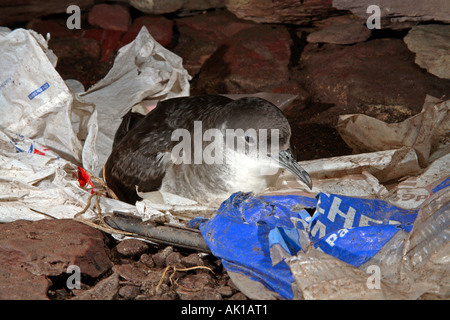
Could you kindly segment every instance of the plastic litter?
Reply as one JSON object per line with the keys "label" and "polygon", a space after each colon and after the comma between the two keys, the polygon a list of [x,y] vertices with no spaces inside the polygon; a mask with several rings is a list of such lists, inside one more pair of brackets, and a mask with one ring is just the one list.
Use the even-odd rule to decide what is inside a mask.
{"label": "plastic litter", "polygon": [[[450,280],[450,269],[448,265],[450,250],[448,245],[450,226],[450,188],[443,188],[434,193],[420,209],[401,209],[379,199],[366,199],[321,193],[315,198],[300,196],[256,196],[246,193],[236,193],[223,203],[214,218],[200,225],[200,229],[214,256],[221,258],[227,271],[247,278],[247,282],[239,280],[236,284],[246,295],[254,299],[274,298],[291,299],[300,297],[313,299],[408,298],[417,298],[428,290],[435,292],[439,285],[446,287]],[[436,251],[440,254],[439,282],[434,282],[426,272],[422,275],[421,282],[426,281],[420,289],[411,285],[412,278],[409,272],[400,277],[399,271],[405,266],[406,257],[414,256],[416,263],[421,263],[423,258],[406,251],[405,243],[409,244],[411,238],[416,241],[412,248],[420,245],[423,254],[430,256]],[[367,284],[370,275],[365,273],[370,266],[375,266],[386,280],[396,283],[402,279],[402,287],[395,292],[389,289],[379,287],[372,292]],[[328,280],[327,285],[320,283],[321,287],[331,286],[321,291],[303,292],[310,286],[317,285],[311,279]],[[353,291],[331,282],[342,278],[349,284],[356,281]],[[434,227],[416,221],[423,211],[434,217],[426,221]],[[312,217],[304,208],[316,208]],[[431,198],[437,203],[431,211]],[[433,266],[429,272],[436,274]],[[263,284],[254,286],[254,281]],[[360,290],[366,293],[359,297]],[[414,239],[420,234],[420,241]]]}
{"label": "plastic litter", "polygon": [[[181,58],[159,45],[144,26],[134,41],[120,49],[110,72],[100,81],[86,92],[75,93],[65,83],[55,69],[57,58],[48,47],[47,40],[32,30],[19,29],[11,30],[4,28],[0,30],[0,112],[0,188],[3,200],[0,204],[0,223],[21,219],[38,220],[44,217],[43,213],[56,218],[72,218],[87,206],[90,193],[80,187],[78,177],[84,170],[100,177],[103,164],[110,152],[114,134],[120,124],[121,116],[143,99],[162,99],[189,94],[189,74],[183,69]],[[125,212],[136,212],[136,207],[102,196],[98,203],[103,212],[113,212],[112,208]],[[95,217],[95,202],[82,215],[87,219]],[[74,81],[66,81],[73,88],[79,88]]]}
{"label": "plastic litter", "polygon": [[[213,219],[199,226],[213,254],[221,258],[230,275],[245,294],[254,299],[276,298],[289,299],[416,299],[426,293],[431,293],[448,295],[450,276],[449,258],[450,204],[450,155],[448,151],[449,103],[428,97],[421,113],[398,124],[386,124],[376,119],[360,115],[341,117],[340,133],[348,137],[349,145],[362,146],[370,145],[371,152],[341,157],[299,162],[313,178],[313,190],[309,193],[288,174],[280,177],[277,189],[262,195],[235,194],[221,206]],[[383,130],[404,132],[403,136],[387,138]],[[360,126],[355,124],[361,117],[364,121]],[[413,269],[415,264],[427,267]],[[371,272],[377,272],[377,278],[373,279]],[[401,182],[388,182],[399,177]],[[310,215],[312,207],[315,214]]]}

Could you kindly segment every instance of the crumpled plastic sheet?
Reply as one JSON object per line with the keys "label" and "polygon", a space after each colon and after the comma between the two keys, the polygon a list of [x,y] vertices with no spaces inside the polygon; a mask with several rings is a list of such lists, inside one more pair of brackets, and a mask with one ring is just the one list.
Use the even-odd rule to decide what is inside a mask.
{"label": "crumpled plastic sheet", "polygon": [[146,99],[161,100],[183,96],[188,96],[190,87],[189,82],[191,78],[183,66],[181,58],[165,48],[155,41],[146,28],[142,28],[134,41],[120,49],[112,67],[106,76],[86,91],[78,94],[82,100],[95,105],[98,113],[98,130],[96,146],[99,164],[92,171],[98,174],[100,166],[105,163],[111,151],[114,136],[122,121],[122,117],[135,105]]}
{"label": "crumpled plastic sheet", "polygon": [[[450,191],[448,187],[437,192],[426,201],[417,212],[417,216],[411,231],[399,230],[391,238],[381,249],[366,262],[356,268],[346,263],[337,256],[328,255],[311,247],[286,259],[299,289],[305,299],[416,299],[432,293],[448,300],[449,295],[450,277],[449,263],[450,251],[449,241],[450,235]],[[365,237],[365,241],[377,240],[377,237]],[[380,276],[378,280],[374,279],[376,275]]]}
{"label": "crumpled plastic sheet", "polygon": [[[276,189],[260,195],[236,193],[223,203],[214,219],[201,222],[199,228],[214,255],[220,257],[234,283],[249,297],[256,299],[416,299],[427,293],[449,296],[450,270],[449,266],[450,254],[450,156],[448,152],[449,103],[428,97],[421,113],[398,124],[388,124],[363,115],[345,116],[340,124],[340,131],[350,145],[359,146],[359,150],[374,151],[348,156],[299,162],[313,179],[313,190],[308,191],[289,174],[281,175]],[[384,130],[404,133],[397,136],[388,132],[384,137]],[[399,178],[400,182],[388,183]],[[361,117],[365,122],[358,124]]]}
{"label": "crumpled plastic sheet", "polygon": [[189,95],[189,81],[191,77],[183,67],[181,58],[163,47],[152,37],[144,26],[134,41],[120,49],[111,69],[105,77],[85,92],[72,92],[55,69],[57,58],[48,48],[47,41],[40,35],[32,30],[16,29],[12,31],[4,30],[0,31],[0,94],[0,111],[4,116],[0,117],[0,128],[22,135],[44,145],[56,152],[62,157],[98,175],[111,150],[114,135],[121,122],[121,118],[136,104],[145,99],[161,100],[174,97]]}
{"label": "crumpled plastic sheet", "polygon": [[0,88],[0,128],[16,133],[35,140],[58,153],[62,157],[75,163],[81,164],[87,168],[92,168],[93,164],[97,162],[93,148],[96,137],[95,127],[97,114],[93,106],[82,102],[73,96],[55,69],[57,58],[52,51],[48,49],[47,42],[42,36],[31,30],[17,29],[13,31],[0,31]]}
{"label": "crumpled plastic sheet", "polygon": [[[449,143],[443,143],[442,139],[449,139],[448,135],[450,131],[450,100],[442,101],[431,96],[427,96],[421,113],[415,115],[399,123],[386,123],[380,120],[364,115],[347,115],[341,116],[337,128],[340,135],[348,145],[352,148],[355,153],[361,153],[394,149],[411,148],[416,152],[419,163],[422,167],[427,167],[430,156],[441,148],[443,153],[449,153]],[[398,162],[394,161],[389,165],[392,167],[396,166]],[[380,135],[376,135],[373,133],[379,133]]]}
{"label": "crumpled plastic sheet", "polygon": [[[450,284],[450,272],[448,265],[450,250],[448,244],[450,228],[450,176],[430,198],[439,204],[429,201],[419,209],[402,209],[378,199],[366,199],[321,193],[315,198],[294,195],[256,196],[249,193],[236,193],[223,203],[214,218],[200,224],[200,230],[213,254],[221,259],[232,280],[238,275],[236,283],[240,290],[253,299],[292,299],[296,298],[317,299],[334,299],[417,298],[426,291],[439,292],[439,285],[444,286]],[[416,277],[415,271],[393,272],[407,268],[414,270],[415,264],[421,264],[436,251],[440,253],[437,270],[433,264],[430,269],[423,272],[421,278]],[[383,277],[391,282],[372,290],[368,284],[369,275],[364,272],[371,266],[376,266]],[[419,288],[415,287],[413,278],[426,282]],[[398,282],[401,278],[403,283],[393,290],[388,284]],[[416,222],[426,214],[430,216],[425,223]],[[438,274],[438,282],[428,274]],[[312,218],[307,209],[315,208]],[[343,284],[355,283],[348,287]],[[360,291],[365,293],[360,297]]]}
{"label": "crumpled plastic sheet", "polygon": [[[14,133],[8,133],[0,130],[0,222],[9,222],[21,219],[30,220],[39,220],[51,217],[59,219],[71,219],[85,208],[88,203],[91,192],[87,191],[81,187],[81,174],[85,172],[82,168],[62,158],[56,153],[35,141]],[[101,197],[99,204],[104,212],[111,212],[115,210],[126,212],[136,212],[136,207],[123,202],[105,197]],[[94,200],[91,205],[83,215],[84,219],[93,219],[97,217],[93,206]]]}
{"label": "crumpled plastic sheet", "polygon": [[[6,28],[0,28],[0,99],[0,186],[0,222],[7,222],[19,219],[38,220],[46,217],[36,210],[57,218],[72,218],[86,206],[90,194],[80,187],[78,175],[87,170],[97,176],[101,176],[101,169],[110,152],[115,132],[121,121],[121,116],[143,99],[162,99],[189,95],[189,76],[182,66],[182,59],[157,43],[144,26],[134,41],[120,49],[113,66],[106,76],[86,92],[80,91],[76,93],[68,87],[55,69],[57,58],[48,47],[47,40],[32,30],[16,29],[12,31]],[[136,212],[136,207],[103,196],[100,203],[103,212],[117,210]],[[88,219],[94,216],[92,205],[83,216]],[[77,81],[66,81],[74,87]]]}

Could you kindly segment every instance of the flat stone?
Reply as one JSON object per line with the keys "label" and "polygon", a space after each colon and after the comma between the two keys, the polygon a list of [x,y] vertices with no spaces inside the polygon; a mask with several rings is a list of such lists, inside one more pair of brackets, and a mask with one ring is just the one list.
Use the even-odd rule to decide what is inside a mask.
{"label": "flat stone", "polygon": [[60,23],[54,20],[48,20],[34,19],[27,23],[26,28],[31,29],[39,33],[45,37],[49,33],[52,39],[60,37],[69,37],[72,35],[78,35],[79,32],[72,30],[68,29],[65,23]]}
{"label": "flat stone", "polygon": [[128,9],[120,5],[98,4],[93,7],[89,13],[88,18],[88,22],[93,26],[99,27],[103,29],[110,30],[120,31],[124,32],[127,31],[131,19]]}
{"label": "flat stone", "polygon": [[101,48],[100,44],[97,40],[90,38],[52,38],[49,42],[49,47],[57,56],[60,63],[76,65],[82,60],[88,59],[97,60],[100,58],[101,52]]}
{"label": "flat stone", "polygon": [[130,264],[123,264],[121,265],[114,265],[113,270],[116,273],[122,278],[125,280],[132,282],[139,285],[143,283],[146,278],[148,274],[143,270]]}
{"label": "flat stone", "polygon": [[146,251],[148,250],[148,244],[143,241],[136,239],[126,239],[122,241],[116,246],[117,253],[118,252],[121,256],[126,257],[131,257],[131,258],[142,254]]}
{"label": "flat stone", "polygon": [[[40,0],[28,0],[20,2],[12,1],[2,1],[0,4],[0,26],[7,26],[10,24],[15,24],[29,21],[34,18],[38,18],[52,14],[62,14],[66,15],[67,8],[75,2],[71,0],[48,1],[44,2]],[[82,11],[89,9],[94,4],[94,0],[81,0],[76,2]]]}
{"label": "flat stone", "polygon": [[324,19],[313,21],[312,25],[319,30],[320,30],[333,25],[345,24],[356,23],[360,22],[362,24],[366,22],[366,20],[356,16],[351,13],[347,13],[345,14],[333,16]]}
{"label": "flat stone", "polygon": [[286,28],[263,25],[259,25],[241,31],[234,35],[231,41],[224,44],[206,61],[196,79],[192,83],[192,93],[197,94],[220,94],[225,92],[229,94],[267,92],[282,92],[283,88],[290,86],[289,79],[288,65],[290,60],[292,40]]}
{"label": "flat stone", "polygon": [[174,24],[172,20],[169,20],[162,16],[153,16],[145,15],[135,19],[124,36],[121,41],[121,46],[125,45],[129,43],[134,40],[140,31],[143,26],[145,26],[154,39],[163,46],[167,46],[171,43],[173,34],[173,26]]}
{"label": "flat stone", "polygon": [[75,265],[79,267],[82,274],[94,278],[100,276],[113,266],[108,256],[109,250],[106,245],[106,237],[102,232],[79,222],[69,219],[53,220],[30,221],[20,220],[0,225],[0,251],[16,255],[16,260],[0,261],[0,265],[8,265],[22,268],[35,275],[57,276],[65,273],[69,265]]}
{"label": "flat stone", "polygon": [[311,43],[321,43],[344,44],[352,44],[365,41],[371,36],[371,31],[364,25],[360,23],[347,23],[343,24],[337,24],[328,26],[321,30],[311,33],[307,37],[307,41]]}
{"label": "flat stone", "polygon": [[214,280],[210,274],[204,273],[198,273],[196,274],[188,274],[181,279],[178,280],[175,290],[179,297],[183,300],[222,300],[222,296],[219,291],[213,289],[216,284]]}
{"label": "flat stone", "polygon": [[212,12],[207,14],[197,15],[176,20],[177,29],[180,35],[177,44],[172,51],[183,58],[183,65],[191,76],[195,76],[200,70],[203,65],[219,47],[222,44],[230,39],[239,32],[247,28],[255,26],[254,23],[238,19],[232,14],[227,11]]}
{"label": "flat stone", "polygon": [[169,1],[165,0],[130,0],[130,4],[137,9],[145,13],[156,14],[162,14],[176,12],[180,12],[199,11],[212,9],[217,8],[221,8],[225,6],[222,0],[173,0]]}
{"label": "flat stone", "polygon": [[[379,0],[375,2],[372,0],[362,0],[358,1],[350,0],[333,0],[332,3],[333,7],[343,10],[349,10],[356,15],[366,20],[371,14],[367,14],[367,10],[370,5],[378,5],[380,9],[381,21],[381,28],[397,28],[395,24],[403,24],[406,22],[416,23],[422,21],[435,21],[450,22],[449,5],[448,0],[430,0],[426,1],[418,0],[410,0],[406,1],[402,0]],[[405,26],[408,27],[407,23]]]}
{"label": "flat stone", "polygon": [[413,27],[404,38],[404,41],[412,52],[416,53],[415,62],[421,67],[425,69],[430,73],[444,79],[450,79],[450,25],[428,24],[430,25],[421,25]]}
{"label": "flat stone", "polygon": [[45,275],[36,275],[30,272],[26,268],[21,262],[27,259],[22,253],[2,247],[0,250],[0,300],[48,300],[47,292],[52,283]]}
{"label": "flat stone", "polygon": [[69,265],[75,265],[80,268],[82,281],[85,276],[92,278],[98,277],[113,266],[108,257],[108,249],[105,243],[106,239],[103,232],[73,220],[49,220],[31,221],[19,220],[11,223],[0,224],[0,299],[48,299],[47,292],[52,283],[47,276],[65,276]]}
{"label": "flat stone", "polygon": [[156,292],[156,288],[161,281],[161,285],[163,285],[167,286],[169,283],[169,275],[171,275],[166,273],[164,276],[164,269],[158,269],[156,270],[152,270],[147,276],[144,280],[141,286],[141,290],[145,291],[151,294],[153,294]]}
{"label": "flat stone", "polygon": [[294,0],[275,1],[271,0],[228,0],[226,3],[227,9],[233,13],[239,18],[251,20],[260,23],[278,23],[304,25],[310,24],[313,21],[323,19],[339,12],[332,6],[332,0],[306,0],[302,1]]}
{"label": "flat stone", "polygon": [[427,94],[437,97],[450,94],[450,80],[441,79],[422,70],[414,62],[414,54],[409,51],[403,41],[399,39],[376,39],[349,46],[344,46],[329,44],[324,44],[321,48],[314,44],[307,44],[301,56],[298,70],[292,72],[292,76],[311,94],[311,100],[321,104],[314,109],[305,108],[297,111],[298,117],[315,124],[334,126],[340,114],[359,113],[364,113],[375,106],[397,106],[386,108],[396,110],[400,107],[409,109],[413,114],[420,113]]}
{"label": "flat stone", "polygon": [[113,273],[112,275],[107,278],[100,281],[93,287],[85,291],[80,292],[74,297],[69,300],[113,300],[117,298],[119,286],[119,276],[117,273]]}

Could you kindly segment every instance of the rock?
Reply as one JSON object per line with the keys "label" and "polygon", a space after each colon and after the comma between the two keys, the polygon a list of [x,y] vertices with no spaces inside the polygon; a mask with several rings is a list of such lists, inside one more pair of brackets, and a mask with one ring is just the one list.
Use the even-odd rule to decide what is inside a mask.
{"label": "rock", "polygon": [[69,300],[112,300],[116,298],[118,293],[119,283],[119,276],[117,273],[113,273],[112,275],[107,278],[102,280],[96,284],[93,288],[83,291],[71,299]]}
{"label": "rock", "polygon": [[169,282],[169,275],[166,273],[164,276],[164,269],[160,269],[158,270],[152,270],[147,276],[144,280],[141,286],[141,290],[149,294],[149,295],[153,295],[159,293],[163,293],[161,292],[156,292],[156,288],[161,281],[161,288],[163,284],[167,289]]}
{"label": "rock", "polygon": [[137,9],[145,13],[156,14],[161,14],[184,11],[199,11],[211,9],[216,8],[220,8],[224,7],[223,1],[219,0],[173,0],[169,1],[165,0],[130,0],[130,4]]}
{"label": "rock", "polygon": [[120,5],[98,4],[93,7],[89,13],[88,17],[88,21],[91,25],[107,30],[112,30],[125,32],[128,28],[131,19],[128,9]]}
{"label": "rock", "polygon": [[315,45],[309,43],[305,48],[301,57],[298,70],[291,75],[311,94],[313,102],[322,103],[314,109],[306,108],[297,112],[299,117],[306,119],[312,123],[334,126],[337,122],[339,114],[352,113],[364,113],[366,109],[374,105],[395,106],[402,106],[411,110],[414,114],[420,112],[427,94],[438,97],[445,95],[450,95],[450,82],[422,71],[414,62],[414,56],[400,39],[377,39],[349,46],[342,46],[326,44],[319,48]]}
{"label": "rock", "polygon": [[71,65],[77,65],[80,61],[88,59],[97,60],[101,57],[101,48],[100,44],[97,40],[89,38],[52,38],[49,42],[49,48],[55,53],[58,58],[58,62]]}
{"label": "rock", "polygon": [[167,46],[171,43],[173,34],[173,26],[174,24],[172,20],[169,20],[162,16],[153,16],[145,15],[147,16],[142,16],[135,19],[124,36],[121,41],[121,46],[125,45],[129,43],[134,40],[141,29],[144,25],[155,40],[163,46]]}
{"label": "rock", "polygon": [[[166,272],[165,276],[164,273],[165,271],[164,269],[160,269],[158,270],[152,270],[147,276],[144,280],[143,285],[144,289],[147,285],[148,288],[158,285],[160,281],[164,284],[168,284],[169,282],[169,278]],[[163,280],[162,278],[164,274],[164,278]]]}
{"label": "rock", "polygon": [[169,246],[167,246],[167,247],[157,253],[153,254],[152,257],[153,260],[156,266],[160,268],[166,267],[166,259],[173,251],[173,247]]}
{"label": "rock", "polygon": [[116,246],[117,253],[118,252],[121,256],[125,257],[129,257],[132,258],[142,254],[143,253],[148,250],[148,244],[143,241],[136,239],[126,239],[122,241]]}
{"label": "rock", "polygon": [[119,296],[126,300],[130,300],[134,299],[140,294],[140,290],[137,286],[131,285],[124,285],[126,286],[121,287],[118,292]]}
{"label": "rock", "polygon": [[233,291],[231,287],[227,286],[223,286],[219,288],[218,287],[217,292],[224,298],[228,298],[232,296],[233,295]]}
{"label": "rock", "polygon": [[421,25],[413,27],[404,38],[404,41],[412,52],[416,53],[415,63],[426,70],[430,73],[444,79],[450,79],[450,25],[430,24],[428,25]]}
{"label": "rock", "polygon": [[231,296],[229,300],[246,300],[248,299],[243,293],[239,292],[237,293],[232,296]]}
{"label": "rock", "polygon": [[[40,0],[19,0],[15,1],[0,1],[0,26],[8,26],[12,24],[16,24],[29,21],[33,19],[52,14],[66,14],[66,11],[69,6],[74,4],[74,0],[58,0],[46,1],[44,2]],[[79,9],[84,10],[90,7],[94,4],[94,0],[80,0],[75,3],[81,8]]]}
{"label": "rock", "polygon": [[324,19],[313,21],[312,25],[319,30],[332,25],[343,24],[349,24],[358,23],[363,24],[367,21],[366,20],[356,16],[351,13],[348,13],[339,15],[335,16],[332,16]]}
{"label": "rock", "polygon": [[101,48],[101,57],[100,61],[105,62],[109,61],[115,52],[119,49],[121,40],[123,33],[122,31],[111,30],[93,29],[87,29],[83,34],[83,38],[91,38],[96,40],[100,42]]}
{"label": "rock", "polygon": [[321,30],[314,32],[310,33],[307,37],[307,41],[311,43],[319,43],[346,44],[352,44],[365,41],[371,36],[371,31],[364,25],[360,23],[346,23],[344,24],[337,24],[328,26]]}
{"label": "rock", "polygon": [[176,20],[177,28],[180,35],[176,46],[173,51],[183,58],[183,65],[191,76],[195,76],[200,70],[205,61],[218,49],[221,44],[227,41],[240,31],[247,28],[255,26],[255,23],[240,20],[227,11],[218,11],[205,14],[182,18]]}
{"label": "rock", "polygon": [[[102,55],[102,52],[111,52],[111,58],[113,51],[106,50],[106,42],[104,50],[101,46],[107,31],[99,29],[81,30],[81,33],[75,36],[52,38],[49,43],[49,48],[53,50],[58,57],[58,61],[56,69],[63,79],[74,79],[78,80],[87,88],[101,79],[108,73],[112,65],[112,59],[108,61],[106,55],[104,61],[98,61]],[[108,33],[116,33],[119,31],[108,31]]]}
{"label": "rock", "polygon": [[92,28],[84,30],[83,29],[82,37],[85,38],[89,38],[94,39],[100,42],[102,42],[105,36],[105,30],[100,29],[96,28]]}
{"label": "rock", "polygon": [[201,288],[208,287],[212,288],[215,286],[215,282],[213,278],[210,273],[197,273],[195,274],[188,274],[184,277],[178,281],[181,287],[182,287],[187,290],[193,290],[191,291],[200,290]]}
{"label": "rock", "polygon": [[[53,291],[51,290],[49,290],[47,294],[50,298],[52,300],[63,300],[70,299],[72,296],[71,291],[68,290],[64,288],[62,289],[57,289]],[[77,290],[79,289],[75,289],[73,290]]]}
{"label": "rock", "polygon": [[108,249],[105,244],[105,237],[102,232],[98,230],[73,220],[52,220],[30,221],[19,220],[11,223],[0,224],[0,299],[48,299],[47,292],[52,283],[47,276],[66,276],[67,267],[72,264],[79,267],[82,273],[81,280],[85,277],[96,278],[111,268],[112,264],[107,255]]}
{"label": "rock", "polygon": [[[405,2],[404,0],[379,0],[375,2],[372,0],[355,1],[351,0],[333,0],[332,3],[333,7],[344,10],[349,10],[354,14],[366,20],[371,14],[367,14],[367,8],[371,5],[377,4],[380,8],[381,20],[381,28],[391,27],[396,28],[395,24],[401,24],[405,22],[411,22],[416,23],[420,21],[435,21],[450,22],[449,5],[448,0],[431,0],[427,1],[417,0],[410,0]],[[411,25],[406,24],[405,27],[410,27]]]}
{"label": "rock", "polygon": [[226,5],[228,10],[235,14],[238,18],[251,20],[260,23],[277,23],[288,24],[307,25],[316,20],[322,19],[334,15],[339,14],[339,11],[332,7],[331,0],[306,0],[302,1],[294,0],[275,1],[271,0],[227,0]]}
{"label": "rock", "polygon": [[203,261],[197,253],[193,253],[181,259],[181,262],[186,268],[198,266],[203,266],[205,265]]}
{"label": "rock", "polygon": [[234,15],[227,11],[218,11],[210,13],[192,16],[179,19],[176,20],[178,30],[184,36],[188,36],[192,38],[200,37],[205,40],[213,41],[217,44],[221,44],[224,40],[229,39],[241,31],[248,28],[256,26],[255,23],[237,19]]}
{"label": "rock", "polygon": [[215,285],[215,281],[210,274],[202,273],[196,274],[189,274],[182,278],[177,281],[177,286],[175,289],[176,292],[182,300],[222,300],[222,296],[218,291],[213,289]]}
{"label": "rock", "polygon": [[223,300],[222,297],[219,292],[211,288],[202,288],[198,290],[194,291],[185,290],[185,289],[181,287],[177,287],[175,290],[181,300]]}
{"label": "rock", "polygon": [[0,300],[48,300],[47,292],[52,283],[45,275],[36,275],[27,270],[25,265],[21,262],[27,260],[25,254],[15,250],[9,250],[0,240]]}
{"label": "rock", "polygon": [[149,254],[143,253],[145,254],[142,254],[139,260],[140,262],[146,266],[146,267],[151,268],[155,267],[155,263],[152,258],[150,254]]}
{"label": "rock", "polygon": [[49,32],[51,39],[63,37],[70,37],[73,35],[80,35],[77,29],[72,30],[68,29],[65,24],[65,20],[63,23],[53,20],[48,20],[34,19],[27,23],[26,28],[31,29],[39,33],[45,37]]}
{"label": "rock", "polygon": [[16,257],[14,260],[0,261],[0,265],[7,266],[13,269],[18,267],[34,275],[58,276],[66,273],[68,265],[75,265],[80,268],[82,275],[95,278],[100,276],[113,266],[108,256],[109,249],[105,245],[106,238],[102,232],[79,222],[72,220],[60,219],[62,220],[50,220],[30,221],[20,220],[0,225],[0,252],[5,252]]}
{"label": "rock", "polygon": [[173,252],[167,256],[166,261],[166,265],[169,266],[174,266],[178,268],[180,267],[184,267],[181,264],[182,255],[178,252]]}
{"label": "rock", "polygon": [[129,281],[139,285],[144,282],[147,276],[147,272],[137,267],[130,264],[125,264],[119,265],[117,264],[113,266],[113,271],[118,274],[122,278],[127,281]]}
{"label": "rock", "polygon": [[293,43],[286,27],[275,27],[264,25],[260,25],[253,27],[247,28],[235,34],[232,40],[223,45],[206,61],[196,79],[192,83],[192,94],[250,93],[265,92],[283,92],[284,87],[288,87],[293,84],[285,80],[289,78],[288,65],[290,61],[290,47]]}

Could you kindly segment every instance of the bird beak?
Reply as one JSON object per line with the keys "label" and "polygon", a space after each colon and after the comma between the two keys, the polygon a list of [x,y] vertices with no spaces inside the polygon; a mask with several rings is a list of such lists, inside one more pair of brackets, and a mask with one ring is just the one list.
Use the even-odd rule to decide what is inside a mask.
{"label": "bird beak", "polygon": [[296,176],[298,179],[308,186],[309,189],[312,189],[312,183],[311,179],[309,175],[295,160],[292,154],[290,149],[286,149],[288,150],[283,150],[279,152],[278,158],[278,162],[280,166],[286,169]]}

